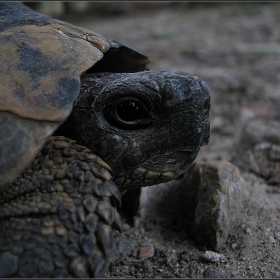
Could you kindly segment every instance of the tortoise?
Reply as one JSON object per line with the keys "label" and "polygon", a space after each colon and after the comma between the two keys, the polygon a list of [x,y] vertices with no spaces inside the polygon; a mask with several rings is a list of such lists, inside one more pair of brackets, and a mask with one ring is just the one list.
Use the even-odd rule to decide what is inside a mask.
{"label": "tortoise", "polygon": [[112,230],[122,231],[122,222],[118,212],[121,202],[121,197],[127,190],[169,181],[184,173],[194,161],[202,145],[206,145],[209,140],[209,125],[210,91],[206,83],[196,76],[173,70],[148,71],[147,66],[149,58],[135,50],[118,42],[105,39],[101,35],[33,11],[16,2],[0,2],[0,59],[1,63],[0,78],[0,277],[103,277],[108,264],[108,256],[113,243]]}

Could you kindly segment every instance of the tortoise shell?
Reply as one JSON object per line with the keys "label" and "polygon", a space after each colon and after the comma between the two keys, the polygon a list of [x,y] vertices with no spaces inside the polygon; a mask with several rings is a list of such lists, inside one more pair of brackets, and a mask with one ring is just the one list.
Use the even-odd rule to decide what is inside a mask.
{"label": "tortoise shell", "polygon": [[8,185],[31,163],[43,146],[47,138],[66,120],[70,113],[74,102],[78,97],[80,89],[80,77],[85,71],[94,72],[135,72],[145,70],[149,59],[144,55],[126,46],[114,41],[107,40],[100,35],[84,28],[77,27],[68,23],[35,12],[16,2],[0,2],[0,61],[1,65],[0,74],[0,188]]}

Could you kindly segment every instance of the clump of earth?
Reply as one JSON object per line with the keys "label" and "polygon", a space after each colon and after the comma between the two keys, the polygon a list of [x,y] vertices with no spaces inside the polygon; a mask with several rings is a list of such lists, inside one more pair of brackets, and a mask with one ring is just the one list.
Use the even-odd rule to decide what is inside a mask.
{"label": "clump of earth", "polygon": [[[212,101],[210,117],[211,127],[211,136],[210,143],[201,149],[195,165],[202,173],[191,170],[183,177],[165,185],[143,188],[140,198],[140,207],[134,218],[126,220],[123,234],[115,233],[116,244],[110,258],[111,262],[105,277],[114,278],[280,278],[280,272],[280,73],[280,3],[207,3],[199,4],[162,2],[158,4],[152,2],[124,3],[115,4],[107,2],[83,16],[76,14],[66,15],[62,18],[76,25],[85,27],[101,34],[107,38],[121,42],[142,52],[151,58],[150,69],[172,69],[186,72],[201,77],[210,87],[212,94]],[[198,219],[206,217],[201,209],[214,201],[218,206],[217,216],[209,214],[214,221],[217,227],[211,231],[207,228],[197,227]],[[212,187],[209,182],[214,182],[221,191],[218,196],[211,194],[207,197],[199,185],[199,179],[205,186]],[[211,177],[213,173],[218,174],[215,180]],[[203,179],[197,177],[206,175]],[[195,191],[196,198],[192,200]]]}

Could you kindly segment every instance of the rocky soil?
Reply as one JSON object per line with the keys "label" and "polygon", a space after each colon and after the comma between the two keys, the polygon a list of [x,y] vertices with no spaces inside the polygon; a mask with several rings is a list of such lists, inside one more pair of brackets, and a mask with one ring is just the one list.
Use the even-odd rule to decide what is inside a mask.
{"label": "rocky soil", "polygon": [[111,278],[280,278],[280,105],[280,3],[208,3],[200,4],[178,3],[128,2],[118,6],[110,3],[96,4],[96,9],[84,16],[66,15],[63,19],[95,31],[110,39],[122,42],[142,52],[151,58],[150,69],[174,69],[197,75],[204,79],[210,87],[212,93],[211,122],[211,139],[209,145],[201,149],[196,165],[185,177],[165,185],[149,187],[142,190],[140,211],[134,220],[134,226],[126,224],[122,237],[116,233],[116,244],[117,250],[111,257],[112,262],[105,276]]}

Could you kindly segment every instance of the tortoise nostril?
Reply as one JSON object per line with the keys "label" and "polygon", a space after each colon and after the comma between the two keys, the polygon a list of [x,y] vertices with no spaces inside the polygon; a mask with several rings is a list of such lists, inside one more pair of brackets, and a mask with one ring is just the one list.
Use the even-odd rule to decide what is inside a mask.
{"label": "tortoise nostril", "polygon": [[210,107],[210,102],[211,101],[207,100],[205,101],[203,106],[204,110],[209,111]]}
{"label": "tortoise nostril", "polygon": [[201,139],[201,146],[204,146],[208,144],[210,140],[210,125],[209,120],[208,122],[204,124],[201,130],[202,130]]}

